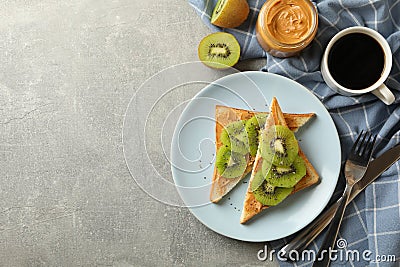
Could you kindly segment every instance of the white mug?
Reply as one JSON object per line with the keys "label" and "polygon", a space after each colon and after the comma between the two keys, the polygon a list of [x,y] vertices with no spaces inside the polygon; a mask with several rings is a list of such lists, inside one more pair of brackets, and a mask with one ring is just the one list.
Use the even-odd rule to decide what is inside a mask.
{"label": "white mug", "polygon": [[[388,89],[384,83],[388,77],[392,67],[392,53],[388,43],[383,36],[376,31],[366,27],[358,26],[347,28],[337,33],[330,41],[324,53],[321,64],[321,72],[324,80],[330,88],[343,95],[350,96],[354,96],[364,94],[370,92],[376,96],[386,104],[389,105],[393,103],[395,99],[394,94]],[[328,63],[328,57],[332,47],[339,39],[346,35],[352,33],[362,33],[367,35],[375,39],[380,45],[383,51],[384,57],[384,65],[382,73],[379,79],[373,84],[365,88],[359,89],[353,89],[347,88],[338,83],[332,76],[329,70]]]}

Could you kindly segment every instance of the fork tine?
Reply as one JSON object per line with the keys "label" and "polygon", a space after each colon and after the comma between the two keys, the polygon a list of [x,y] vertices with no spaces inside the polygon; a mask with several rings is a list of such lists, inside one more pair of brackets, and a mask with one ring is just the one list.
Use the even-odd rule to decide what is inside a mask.
{"label": "fork tine", "polygon": [[370,140],[366,149],[366,156],[369,157],[370,157],[370,156],[372,153],[374,146],[375,143],[377,138],[377,135],[372,136],[371,134],[372,139],[371,142]]}
{"label": "fork tine", "polygon": [[[364,154],[367,150],[367,149],[369,146],[372,135],[372,134],[368,133],[370,132],[365,132],[365,134],[362,140],[358,151],[360,156],[364,155]],[[368,139],[367,137],[368,135]]]}
{"label": "fork tine", "polygon": [[358,136],[351,149],[351,152],[355,154],[356,154],[358,150],[357,147],[361,137],[362,136],[364,131],[362,130],[360,134]]}
{"label": "fork tine", "polygon": [[369,140],[371,136],[369,132],[367,131],[365,131],[365,133],[361,142],[359,149],[359,154],[360,156],[364,154],[366,148],[369,142]]}

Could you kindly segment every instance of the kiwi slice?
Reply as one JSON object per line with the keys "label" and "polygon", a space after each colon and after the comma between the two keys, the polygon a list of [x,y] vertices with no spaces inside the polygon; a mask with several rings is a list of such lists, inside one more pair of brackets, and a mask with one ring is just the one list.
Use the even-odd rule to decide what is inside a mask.
{"label": "kiwi slice", "polygon": [[223,145],[225,145],[227,147],[231,147],[230,137],[228,132],[226,128],[221,132],[221,134],[220,139]]}
{"label": "kiwi slice", "polygon": [[254,157],[256,154],[258,149],[260,129],[264,127],[266,121],[267,115],[268,114],[257,114],[248,120],[245,127],[248,137],[250,155]]}
{"label": "kiwi slice", "polygon": [[236,38],[231,34],[223,32],[218,32],[209,35],[202,39],[198,47],[198,57],[206,66],[217,69],[225,69],[234,66],[238,61],[240,57],[240,46]]}
{"label": "kiwi slice", "polygon": [[257,201],[258,201],[264,205],[269,206],[274,206],[278,204],[284,200],[285,198],[291,194],[294,188],[286,188],[276,187],[272,185],[265,180],[257,189],[253,191],[253,193]]}
{"label": "kiwi slice", "polygon": [[221,141],[225,146],[229,147],[235,152],[242,154],[247,154],[249,151],[249,145],[248,140],[247,133],[245,129],[246,120],[242,120],[240,121],[232,122],[225,127],[221,134]]}
{"label": "kiwi slice", "polygon": [[236,121],[228,124],[225,128],[227,132],[228,132],[230,136],[234,136],[235,137],[241,134],[245,131],[246,120],[239,120],[241,121]]}
{"label": "kiwi slice", "polygon": [[231,147],[232,151],[233,151],[242,155],[245,155],[249,153],[249,148],[248,144],[234,137],[230,139],[231,143]]}
{"label": "kiwi slice", "polygon": [[239,26],[247,19],[249,12],[249,6],[246,0],[219,0],[214,8],[211,19],[211,23],[217,26],[227,28],[234,28]]}
{"label": "kiwi slice", "polygon": [[265,180],[265,176],[261,170],[257,170],[259,171],[255,172],[254,176],[250,183],[250,187],[251,191],[252,192],[258,189],[260,186]]}
{"label": "kiwi slice", "polygon": [[274,165],[285,166],[291,166],[295,158],[298,154],[298,143],[293,132],[289,128],[285,126],[279,125],[274,125],[265,131],[261,133],[260,148],[262,157],[266,160],[270,162]]}
{"label": "kiwi slice", "polygon": [[272,168],[274,165],[270,162],[264,159],[263,158],[261,170],[265,178],[268,176],[270,176],[269,172],[273,169]]}
{"label": "kiwi slice", "polygon": [[216,157],[216,167],[218,172],[222,177],[227,178],[235,178],[240,176],[244,173],[247,166],[247,161],[245,155],[240,154],[232,151],[229,147],[223,146],[218,150]]}
{"label": "kiwi slice", "polygon": [[271,169],[268,173],[266,179],[271,185],[276,186],[288,188],[295,186],[306,174],[306,166],[304,160],[298,155],[293,162],[291,166],[287,167],[283,166],[278,166],[272,165]]}

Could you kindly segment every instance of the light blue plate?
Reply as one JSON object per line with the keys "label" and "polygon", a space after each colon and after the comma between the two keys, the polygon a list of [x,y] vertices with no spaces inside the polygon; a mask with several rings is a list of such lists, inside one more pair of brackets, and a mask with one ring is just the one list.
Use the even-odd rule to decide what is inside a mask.
{"label": "light blue plate", "polygon": [[[291,80],[278,75],[260,72],[256,71],[237,73],[218,80],[206,87],[194,97],[182,113],[175,130],[171,148],[172,172],[175,184],[180,195],[193,214],[205,225],[214,231],[231,238],[246,241],[258,242],[269,241],[285,237],[298,231],[311,222],[326,206],[335,188],[340,170],[341,162],[341,150],[338,134],[330,115],[321,102],[303,86]],[[245,193],[248,185],[249,175],[242,181],[222,200],[217,204],[209,203],[209,194],[214,168],[215,156],[215,105],[222,105],[251,110],[268,111],[268,105],[275,95],[283,111],[287,113],[316,113],[316,118],[307,123],[296,135],[300,146],[321,177],[320,183],[290,196],[276,207],[269,208],[243,225],[239,223]]]}

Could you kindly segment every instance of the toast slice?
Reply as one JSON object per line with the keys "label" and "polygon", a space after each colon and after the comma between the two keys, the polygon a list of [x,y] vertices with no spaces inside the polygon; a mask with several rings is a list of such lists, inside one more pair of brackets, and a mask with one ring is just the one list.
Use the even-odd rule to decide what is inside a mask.
{"label": "toast slice", "polygon": [[[216,152],[222,145],[220,137],[224,127],[233,122],[241,120],[246,120],[257,114],[262,113],[268,114],[268,112],[258,112],[234,108],[225,106],[217,105],[215,118],[216,122]],[[248,154],[246,158],[247,162],[247,166],[245,171],[242,176],[235,178],[225,178],[220,175],[215,167],[214,170],[210,195],[210,200],[215,203],[219,201],[229,192],[252,170],[255,157]],[[315,115],[314,113],[298,114],[291,114],[283,113],[284,119],[290,129],[295,132],[302,126],[308,122]]]}
{"label": "toast slice", "polygon": [[[259,152],[257,152],[253,166],[252,174],[246,194],[240,220],[240,223],[244,223],[259,213],[268,208],[268,207],[257,201],[250,187],[250,185],[254,177],[254,173],[256,173],[261,167],[262,158]],[[303,189],[315,184],[319,182],[319,176],[315,169],[301,150],[299,146],[299,154],[305,162],[306,168],[306,175],[296,184],[292,193],[293,194]],[[284,115],[281,110],[276,98],[273,98],[271,105],[270,113],[266,121],[264,130],[274,125],[288,126]]]}

